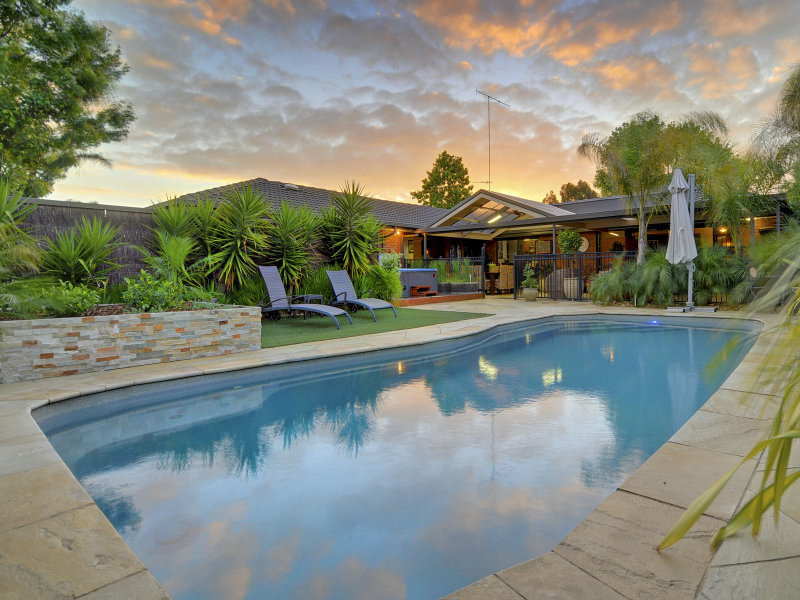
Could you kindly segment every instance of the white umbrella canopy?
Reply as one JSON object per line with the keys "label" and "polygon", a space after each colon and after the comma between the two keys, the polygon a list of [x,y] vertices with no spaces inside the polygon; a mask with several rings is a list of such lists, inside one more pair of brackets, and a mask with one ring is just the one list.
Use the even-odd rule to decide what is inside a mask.
{"label": "white umbrella canopy", "polygon": [[694,228],[689,212],[687,193],[689,186],[681,170],[677,167],[673,173],[673,177],[668,189],[671,194],[670,229],[666,257],[671,264],[687,263],[693,260],[697,255],[697,250],[694,238]]}

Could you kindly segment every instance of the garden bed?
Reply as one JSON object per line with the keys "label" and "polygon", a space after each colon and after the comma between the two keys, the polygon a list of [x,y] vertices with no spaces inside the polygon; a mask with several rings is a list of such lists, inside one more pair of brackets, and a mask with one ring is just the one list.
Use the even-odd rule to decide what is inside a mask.
{"label": "garden bed", "polygon": [[70,375],[202,357],[216,356],[261,349],[261,310],[257,307],[230,307],[184,311],[177,311],[8,321],[0,322],[0,383]]}

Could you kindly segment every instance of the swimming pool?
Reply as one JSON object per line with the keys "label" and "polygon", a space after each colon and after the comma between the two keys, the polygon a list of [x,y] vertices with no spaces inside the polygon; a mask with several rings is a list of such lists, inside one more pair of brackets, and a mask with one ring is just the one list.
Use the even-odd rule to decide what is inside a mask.
{"label": "swimming pool", "polygon": [[750,347],[743,343],[708,380],[701,367],[733,337],[754,338],[751,326],[719,330],[684,327],[693,320],[677,318],[667,322],[556,319],[469,340],[430,345],[428,356],[419,356],[420,348],[256,370],[234,375],[181,381],[177,396],[174,383],[121,391],[54,406],[36,416],[60,454],[134,550],[175,598],[236,597],[319,598],[433,598],[550,549],[676,430],[705,401]]}

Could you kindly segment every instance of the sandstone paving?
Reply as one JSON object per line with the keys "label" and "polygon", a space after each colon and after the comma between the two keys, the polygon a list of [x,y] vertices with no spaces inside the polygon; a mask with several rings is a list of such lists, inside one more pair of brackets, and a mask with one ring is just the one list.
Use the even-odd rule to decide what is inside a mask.
{"label": "sandstone paving", "polygon": [[781,560],[740,564],[720,567],[710,567],[696,600],[748,600],[765,599],[788,600],[800,597],[800,558],[796,557]]}
{"label": "sandstone paving", "polygon": [[770,426],[768,421],[761,420],[716,413],[701,409],[674,434],[670,441],[680,444],[689,445],[698,448],[740,456],[745,456],[752,447],[767,436]]}
{"label": "sandstone paving", "polygon": [[142,571],[82,596],[79,600],[119,600],[124,599],[147,600],[169,600],[169,597],[155,578],[148,571]]}
{"label": "sandstone paving", "polygon": [[0,478],[0,532],[6,531],[36,522],[79,507],[92,505],[93,501],[65,465],[57,463],[17,473]]}
{"label": "sandstone paving", "polygon": [[473,584],[446,596],[443,600],[527,600],[495,575],[491,575]]}
{"label": "sandstone paving", "polygon": [[45,435],[41,433],[5,439],[0,444],[0,477],[18,472],[25,471],[48,465],[61,463],[61,459],[54,449]]}
{"label": "sandstone paving", "polygon": [[590,598],[594,600],[625,600],[623,596],[555,553],[551,552],[500,572],[496,575],[514,590],[527,600],[546,598],[550,600],[570,600],[582,598]]}
{"label": "sandstone paving", "polygon": [[557,545],[554,552],[627,598],[634,600],[665,600],[692,599],[712,558],[709,542],[712,534],[724,523],[711,517],[701,517],[693,528],[678,544],[659,553],[656,549],[663,537],[681,515],[682,510],[661,502],[622,491],[616,491]]}
{"label": "sandstone paving", "polygon": [[145,568],[95,505],[65,512],[41,521],[0,533],[0,583],[0,598],[22,597],[42,599],[81,596]]}
{"label": "sandstone paving", "polygon": [[723,389],[718,389],[704,406],[704,410],[752,419],[773,420],[776,411],[780,404],[780,397],[772,395],[767,395]]}
{"label": "sandstone paving", "polygon": [[[620,489],[679,507],[684,510],[701,494],[737,464],[742,459],[733,455],[667,442],[621,485]],[[743,464],[719,495],[706,511],[706,514],[728,520],[733,514],[757,465],[756,459]]]}

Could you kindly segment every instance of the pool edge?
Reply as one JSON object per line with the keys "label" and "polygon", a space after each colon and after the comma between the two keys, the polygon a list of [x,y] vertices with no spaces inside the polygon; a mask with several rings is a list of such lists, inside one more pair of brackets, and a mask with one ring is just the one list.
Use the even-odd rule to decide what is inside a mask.
{"label": "pool edge", "polygon": [[[499,326],[557,316],[630,315],[668,317],[661,311],[576,305],[572,303],[541,303],[535,307],[524,306],[518,301],[472,301],[487,313],[487,307],[502,307],[492,316],[421,328],[326,342],[315,342],[245,353],[230,357],[194,359],[170,365],[121,369],[110,372],[0,386],[0,490],[14,489],[17,495],[12,501],[16,506],[24,501],[23,494],[34,495],[47,482],[45,497],[29,503],[29,510],[10,510],[12,518],[0,519],[0,572],[22,571],[43,579],[62,576],[51,564],[43,570],[36,560],[42,553],[41,538],[27,539],[33,531],[65,529],[65,536],[72,535],[71,561],[84,559],[83,569],[65,569],[66,584],[76,597],[98,591],[129,590],[132,585],[141,598],[169,598],[164,591],[91,500],[44,436],[30,413],[34,408],[87,394],[146,383],[297,361],[412,346],[445,339],[454,339],[483,333]],[[556,583],[565,581],[561,571],[578,571],[586,576],[586,569],[578,566],[567,550],[558,551],[563,541],[553,551],[482,580],[451,595],[455,599],[483,597],[482,589],[489,593],[509,588],[522,597],[520,581],[531,580],[531,575],[524,573],[527,564],[539,561],[530,568]],[[720,389],[726,385],[748,361],[776,318],[716,314],[712,315],[694,315],[687,318],[746,319],[762,323],[764,327],[752,348]],[[101,575],[92,561],[98,549],[109,550],[110,565],[103,568]],[[645,497],[619,488],[597,510],[601,509],[617,494]],[[687,421],[688,426],[715,397],[719,390]],[[7,583],[32,592],[25,582],[15,579]],[[43,599],[56,592],[46,587],[36,592]],[[592,576],[588,576],[593,595],[600,582]],[[576,530],[597,516],[593,512]],[[651,459],[673,442],[674,435]],[[690,595],[669,595],[676,598],[694,597],[696,590]],[[543,563],[555,563],[555,567],[540,569]],[[702,574],[707,570],[713,556],[709,557]]]}

